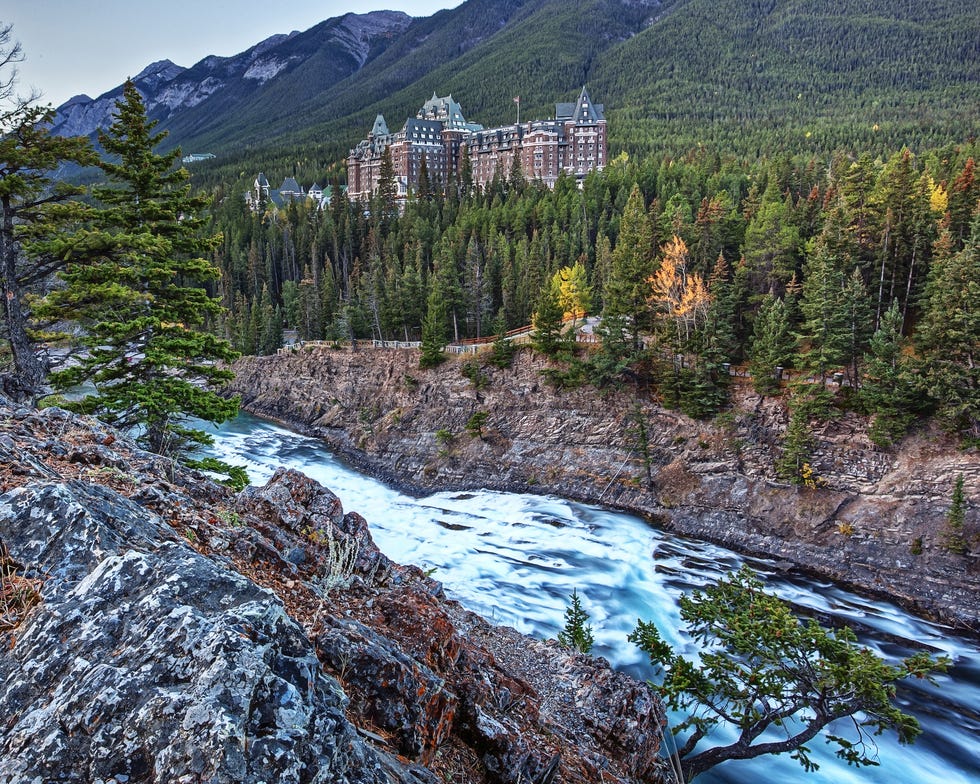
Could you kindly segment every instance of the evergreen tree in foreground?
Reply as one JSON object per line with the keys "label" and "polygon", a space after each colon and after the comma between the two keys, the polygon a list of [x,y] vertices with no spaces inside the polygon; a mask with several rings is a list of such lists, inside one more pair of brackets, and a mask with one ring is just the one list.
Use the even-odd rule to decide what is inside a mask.
{"label": "evergreen tree in foreground", "polygon": [[222,309],[203,287],[218,278],[218,270],[206,259],[221,238],[203,236],[200,214],[207,200],[191,196],[187,170],[173,168],[180,155],[179,149],[161,156],[153,152],[166,133],[153,133],[155,122],[148,121],[142,99],[132,82],[127,82],[112,126],[100,135],[100,143],[113,160],[99,164],[111,184],[92,189],[102,208],[96,215],[88,242],[93,257],[85,263],[70,264],[62,274],[66,287],[50,295],[44,305],[46,313],[78,321],[84,330],[84,352],[78,364],[52,375],[53,386],[62,390],[88,382],[95,388],[73,406],[119,427],[136,429],[138,441],[148,450],[169,456],[210,440],[205,433],[184,424],[188,416],[219,423],[235,415],[239,401],[223,399],[211,387],[231,379],[233,373],[217,364],[237,357],[228,343],[205,330]]}
{"label": "evergreen tree in foreground", "polygon": [[[807,770],[817,769],[808,745],[838,719],[852,717],[851,723],[841,722],[825,734],[825,741],[837,747],[836,755],[855,766],[876,765],[873,736],[894,729],[901,743],[911,743],[921,731],[919,722],[894,704],[896,682],[908,677],[929,678],[932,672],[945,669],[949,659],[920,652],[892,665],[861,645],[848,627],[830,631],[814,620],[798,620],[789,604],[763,590],[762,583],[747,566],[707,588],[680,598],[681,616],[699,652],[694,662],[674,652],[653,623],[640,621],[629,639],[649,655],[651,663],[663,669],[664,679],[660,691],[670,707],[688,717],[674,727],[675,734],[684,735],[678,752],[687,782],[724,761],[787,753]],[[702,740],[711,741],[714,728],[727,728],[715,739],[723,744],[699,749]]]}

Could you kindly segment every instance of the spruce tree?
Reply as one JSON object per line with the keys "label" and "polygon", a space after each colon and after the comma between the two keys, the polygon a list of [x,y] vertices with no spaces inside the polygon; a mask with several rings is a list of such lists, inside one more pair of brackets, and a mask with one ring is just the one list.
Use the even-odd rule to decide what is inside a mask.
{"label": "spruce tree", "polygon": [[775,178],[771,177],[758,210],[746,228],[743,251],[749,274],[751,292],[759,294],[769,291],[782,294],[784,287],[796,273],[801,243],[799,232],[794,224],[790,207],[782,196]]}
{"label": "spruce tree", "polygon": [[860,395],[865,411],[872,416],[869,436],[874,443],[883,447],[890,445],[903,436],[912,420],[918,406],[916,390],[902,353],[901,332],[902,318],[897,299],[883,315],[879,327],[871,338],[868,353],[865,360],[865,371]]}
{"label": "spruce tree", "polygon": [[603,342],[605,348],[617,354],[628,353],[623,359],[632,361],[641,348],[640,333],[650,328],[651,317],[647,302],[649,287],[648,280],[654,271],[654,253],[651,231],[644,204],[643,196],[638,186],[634,185],[623,212],[619,234],[611,259],[611,266],[603,289]]}
{"label": "spruce tree", "polygon": [[532,345],[535,350],[549,357],[555,357],[567,348],[568,342],[563,333],[563,312],[559,303],[560,297],[560,292],[554,281],[550,281],[542,289],[537,308],[534,313],[532,319],[533,332],[531,338]]}
{"label": "spruce tree", "polygon": [[936,403],[938,416],[948,430],[960,433],[967,441],[980,442],[980,361],[977,356],[980,343],[980,214],[974,219],[971,237],[959,253],[937,252],[934,256],[924,290],[924,311],[915,337],[922,357],[919,366],[924,390]]}
{"label": "spruce tree", "polygon": [[436,366],[445,360],[446,356],[443,350],[446,345],[446,322],[447,316],[444,297],[437,281],[428,295],[426,313],[422,326],[422,336],[419,366],[423,368],[428,368]]}
{"label": "spruce tree", "polygon": [[209,442],[206,432],[186,425],[189,416],[218,423],[236,414],[239,401],[222,398],[213,389],[233,376],[221,363],[237,357],[228,342],[202,329],[222,308],[204,287],[216,280],[220,272],[207,260],[221,238],[206,236],[200,214],[207,204],[206,199],[191,196],[187,170],[174,168],[180,149],[161,155],[153,152],[166,134],[153,132],[156,124],[147,119],[143,100],[130,80],[116,106],[116,117],[107,131],[100,133],[100,143],[110,157],[99,164],[110,184],[92,189],[101,206],[88,238],[88,247],[98,252],[89,262],[70,264],[62,274],[66,287],[51,294],[44,305],[47,313],[77,321],[83,329],[86,352],[76,365],[52,375],[52,383],[59,389],[73,388],[87,381],[95,388],[74,406],[119,427],[136,429],[139,442],[152,452],[178,456],[191,445]]}
{"label": "spruce tree", "polygon": [[776,462],[776,468],[778,476],[795,484],[816,487],[816,480],[813,475],[810,463],[813,445],[813,439],[809,424],[809,411],[805,401],[795,398],[791,405],[792,414],[784,438],[782,454]]}
{"label": "spruce tree", "polygon": [[770,294],[765,297],[756,319],[749,357],[753,386],[758,393],[765,395],[773,394],[779,391],[779,382],[776,376],[776,367],[788,367],[792,360],[794,352],[795,340],[791,333],[787,311],[783,300]]}
{"label": "spruce tree", "polygon": [[850,358],[849,349],[851,343],[849,314],[842,295],[844,290],[844,276],[837,259],[823,246],[818,246],[808,259],[800,306],[804,319],[801,325],[801,337],[807,347],[803,357],[807,367],[822,381],[835,369],[846,364]]}
{"label": "spruce tree", "polygon": [[945,528],[942,534],[942,542],[945,549],[955,554],[965,554],[968,549],[968,543],[964,532],[965,520],[964,476],[959,474],[955,483],[950,507],[947,513]]}
{"label": "spruce tree", "polygon": [[558,634],[558,642],[562,645],[583,654],[589,654],[594,644],[594,639],[591,625],[587,624],[590,616],[583,608],[576,589],[574,589],[570,597],[571,605],[566,609],[564,627]]}

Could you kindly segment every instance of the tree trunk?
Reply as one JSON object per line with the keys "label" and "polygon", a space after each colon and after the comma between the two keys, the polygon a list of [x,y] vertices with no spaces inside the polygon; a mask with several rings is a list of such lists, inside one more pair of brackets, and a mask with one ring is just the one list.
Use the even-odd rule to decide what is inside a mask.
{"label": "tree trunk", "polygon": [[47,363],[39,356],[27,331],[27,316],[22,299],[23,295],[17,280],[17,263],[18,248],[13,236],[13,222],[8,203],[5,199],[2,208],[5,216],[0,241],[0,254],[2,258],[2,273],[0,277],[0,295],[2,295],[4,319],[13,362],[13,372],[0,375],[0,391],[17,402],[34,399],[40,392],[47,374]]}

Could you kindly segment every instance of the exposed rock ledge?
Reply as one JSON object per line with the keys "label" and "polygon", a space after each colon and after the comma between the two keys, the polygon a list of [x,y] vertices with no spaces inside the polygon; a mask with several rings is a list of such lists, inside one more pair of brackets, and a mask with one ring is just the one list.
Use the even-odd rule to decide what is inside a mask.
{"label": "exposed rock ledge", "polygon": [[377,550],[360,515],[343,511],[335,495],[301,474],[281,469],[266,486],[235,493],[140,450],[120,435],[56,409],[13,408],[0,398],[0,706],[0,782],[158,782],[383,784],[605,782],[661,782],[659,746],[663,709],[652,689],[596,660],[493,626],[443,596],[440,585],[413,567],[399,567]]}
{"label": "exposed rock ledge", "polygon": [[[738,388],[734,410],[707,425],[648,403],[637,408],[631,396],[585,389],[555,392],[540,377],[541,361],[522,351],[511,369],[482,368],[486,383],[479,387],[461,375],[462,360],[453,359],[433,370],[419,370],[416,351],[309,348],[280,356],[239,360],[233,385],[247,410],[282,421],[321,439],[355,465],[410,490],[487,488],[548,493],[635,511],[675,531],[724,544],[742,552],[767,555],[866,590],[888,594],[920,612],[977,632],[980,626],[980,453],[960,451],[938,432],[917,432],[892,453],[873,448],[861,418],[850,414],[820,426],[816,434],[815,467],[825,485],[813,491],[771,481],[787,417],[781,403]],[[942,532],[956,475],[964,475],[968,501],[967,528],[972,550],[964,555],[949,554],[942,545]],[[648,484],[634,425],[639,409],[647,426],[652,479]],[[466,422],[479,410],[489,414],[481,439],[466,434]]]}

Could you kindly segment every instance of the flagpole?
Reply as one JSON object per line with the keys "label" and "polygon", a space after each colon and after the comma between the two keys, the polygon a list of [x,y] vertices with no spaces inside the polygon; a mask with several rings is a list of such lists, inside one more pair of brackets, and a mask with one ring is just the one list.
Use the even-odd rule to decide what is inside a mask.
{"label": "flagpole", "polygon": [[520,126],[520,96],[516,96],[514,100],[517,106],[517,125]]}

